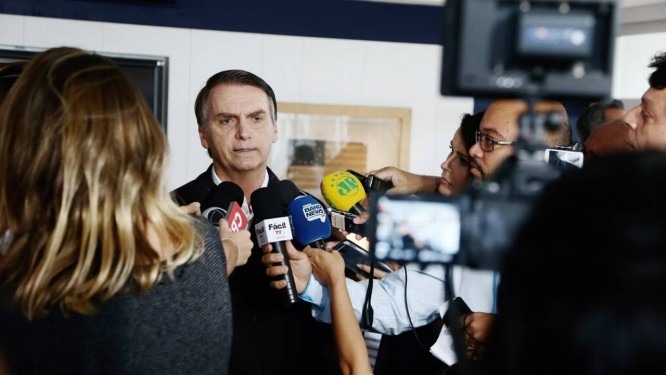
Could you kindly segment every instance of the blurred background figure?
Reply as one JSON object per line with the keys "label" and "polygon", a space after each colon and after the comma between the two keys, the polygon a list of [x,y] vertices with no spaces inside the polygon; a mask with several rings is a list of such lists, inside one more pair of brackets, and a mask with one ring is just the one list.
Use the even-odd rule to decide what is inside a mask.
{"label": "blurred background figure", "polygon": [[[507,253],[498,292],[498,312],[489,344],[487,369],[490,374],[661,374],[666,373],[666,304],[662,295],[666,287],[666,194],[666,154],[653,152],[610,155],[586,164],[582,170],[572,170],[546,188],[534,206],[530,217],[518,235],[512,249]],[[585,234],[574,240],[569,236],[553,235],[553,228],[584,228]]]}
{"label": "blurred background figure", "polygon": [[[0,233],[8,234],[0,247],[0,348],[11,371],[16,374],[164,373],[179,374],[227,374],[232,334],[230,297],[227,279],[227,262],[218,231],[206,222],[186,214],[172,200],[164,186],[168,147],[165,135],[137,88],[119,68],[104,57],[73,48],[61,47],[42,52],[29,62],[0,107]],[[233,258],[248,259],[249,247],[243,257],[236,253]]]}
{"label": "blurred background figure", "polygon": [[576,128],[579,140],[580,143],[584,143],[587,139],[592,131],[601,125],[617,119],[621,119],[624,115],[624,105],[622,101],[615,99],[608,100],[592,103],[581,112],[576,123]]}

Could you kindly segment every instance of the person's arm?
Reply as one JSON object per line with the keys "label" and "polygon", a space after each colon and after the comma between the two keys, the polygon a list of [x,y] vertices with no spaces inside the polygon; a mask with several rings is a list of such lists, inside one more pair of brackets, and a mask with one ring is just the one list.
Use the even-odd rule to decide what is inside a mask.
{"label": "person's arm", "polygon": [[228,223],[226,219],[221,219],[219,223],[220,232],[219,232],[227,262],[227,276],[231,275],[236,267],[246,264],[251,254],[254,245],[251,239],[251,234],[247,229],[234,232],[230,230]]}
{"label": "person's arm", "polygon": [[426,193],[432,193],[436,191],[441,177],[435,176],[418,175],[393,167],[385,167],[378,170],[369,172],[368,173],[387,181],[391,181],[395,187],[387,190],[387,194],[403,194]]}
{"label": "person's arm", "polygon": [[303,250],[310,258],[313,265],[313,271],[317,279],[329,287],[331,302],[332,324],[339,360],[339,364],[343,374],[372,374],[366,344],[352,308],[351,301],[347,291],[344,260],[338,252],[307,247]]}
{"label": "person's arm", "polygon": [[[373,329],[382,334],[395,335],[411,329],[428,324],[439,317],[439,308],[444,300],[443,268],[439,267],[432,267],[424,271],[407,266],[390,273],[380,280],[374,280],[371,301],[373,309]],[[312,314],[315,319],[322,322],[331,323],[330,291],[312,276],[312,262],[305,253],[297,250],[287,241],[287,252],[290,259],[290,264],[300,299],[312,304]],[[360,322],[367,293],[368,280],[356,281],[345,278],[346,285],[356,319]],[[270,252],[270,245],[266,245],[262,261],[267,266],[266,273],[270,278],[287,273],[287,266],[278,265],[283,259],[281,254]],[[275,289],[285,288],[286,284],[285,280],[271,281],[271,287]],[[409,315],[405,307],[405,285],[407,285],[407,304],[409,308]],[[407,283],[405,283],[405,268],[407,273]]]}
{"label": "person's arm", "polygon": [[[439,318],[439,308],[444,301],[444,288],[442,272],[437,273],[438,267],[427,272],[407,267],[402,269],[392,272],[380,280],[373,280],[371,303],[373,310],[373,329],[382,334],[396,335],[416,327],[423,326]],[[332,307],[330,301],[330,290],[318,282],[315,278],[311,278],[308,286],[299,297],[312,304],[312,315],[319,321],[330,323],[332,319]],[[356,282],[350,279],[345,278],[346,285],[356,319],[360,321],[362,316],[368,287],[368,280]],[[409,315],[405,306],[405,269],[407,273],[407,304],[409,308]]]}

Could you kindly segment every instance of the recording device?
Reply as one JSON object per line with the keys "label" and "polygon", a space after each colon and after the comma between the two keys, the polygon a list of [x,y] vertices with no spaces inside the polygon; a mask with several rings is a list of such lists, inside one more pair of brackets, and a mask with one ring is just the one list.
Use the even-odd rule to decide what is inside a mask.
{"label": "recording device", "polygon": [[584,160],[584,156],[583,152],[553,148],[546,148],[544,151],[544,158],[547,163],[559,166],[565,167],[569,165],[576,166],[574,167],[582,168]]}
{"label": "recording device", "polygon": [[286,248],[285,241],[293,239],[289,217],[285,215],[277,194],[269,187],[264,187],[254,191],[251,196],[251,200],[254,213],[254,227],[256,236],[259,246],[263,246],[267,244],[272,244],[272,252],[283,254],[283,260],[278,264],[289,267],[287,273],[274,278],[277,280],[282,279],[286,281],[287,285],[284,289],[284,300],[285,304],[292,304],[298,302],[298,295]]}
{"label": "recording device", "polygon": [[[356,266],[359,264],[371,265],[372,261],[370,253],[352,241],[347,239],[338,243],[333,249],[339,251],[345,262],[346,268],[355,273],[362,275],[367,278],[373,277],[369,273],[362,270]],[[375,268],[385,272],[392,272],[392,269],[384,262],[375,260],[374,263]]]}
{"label": "recording device", "polygon": [[460,200],[436,195],[383,195],[372,197],[370,207],[370,218],[368,222],[370,248],[377,260],[392,260],[402,264],[417,262],[423,264],[439,264],[453,263],[460,248],[460,242],[462,223],[462,210]]}
{"label": "recording device", "polygon": [[280,201],[291,219],[294,238],[300,247],[310,246],[325,249],[324,240],[331,236],[331,224],[326,210],[320,202],[311,196],[298,189],[292,181],[288,180],[281,180],[276,186],[280,199]]}
{"label": "recording device", "polygon": [[373,192],[384,192],[394,186],[391,181],[386,181],[372,174],[366,176],[362,174],[352,170],[348,169],[347,171],[356,177],[361,183],[367,195]]}
{"label": "recording device", "polygon": [[440,90],[442,95],[501,97],[524,97],[537,96],[557,99],[578,98],[591,102],[607,96],[611,90],[615,36],[617,32],[618,0],[580,0],[574,1],[542,0],[520,1],[486,0],[447,0],[444,9],[443,57]]}
{"label": "recording device", "polygon": [[358,215],[366,211],[361,202],[365,200],[367,196],[363,185],[355,175],[346,171],[336,171],[324,176],[320,185],[321,192],[328,205],[336,209],[349,212]]}
{"label": "recording device", "polygon": [[[247,219],[240,206],[244,200],[244,194],[241,188],[231,181],[223,181],[211,190],[211,191],[201,202],[202,216],[206,218],[212,225],[219,226],[219,221],[226,218],[229,221],[230,227],[234,231],[232,227],[236,227],[240,230],[244,229],[247,225]],[[240,210],[234,209],[234,203],[237,205]],[[227,215],[234,210],[233,216]]]}
{"label": "recording device", "polygon": [[330,218],[331,226],[336,229],[365,236],[365,224],[357,224],[353,222],[354,217],[355,218],[359,216],[357,215],[331,208],[328,208]]}

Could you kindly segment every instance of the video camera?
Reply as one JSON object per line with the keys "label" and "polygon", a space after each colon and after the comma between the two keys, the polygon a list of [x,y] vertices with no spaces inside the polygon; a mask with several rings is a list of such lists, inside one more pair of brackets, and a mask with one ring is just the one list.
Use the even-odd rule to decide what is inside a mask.
{"label": "video camera", "polygon": [[568,2],[549,0],[516,1],[510,0],[447,0],[444,10],[444,36],[441,93],[447,95],[520,98],[528,102],[528,112],[521,116],[519,137],[513,146],[517,151],[487,180],[473,182],[459,197],[423,196],[392,196],[375,194],[370,197],[370,216],[367,229],[371,250],[376,258],[394,260],[402,263],[441,264],[458,264],[481,269],[499,269],[505,252],[529,213],[532,202],[547,184],[558,177],[562,170],[557,164],[568,161],[578,166],[582,165],[582,155],[571,154],[568,150],[547,149],[543,143],[544,129],[551,129],[558,121],[547,114],[538,114],[533,111],[536,100],[577,98],[592,101],[609,95],[612,81],[612,63],[617,23],[617,0],[573,0]]}

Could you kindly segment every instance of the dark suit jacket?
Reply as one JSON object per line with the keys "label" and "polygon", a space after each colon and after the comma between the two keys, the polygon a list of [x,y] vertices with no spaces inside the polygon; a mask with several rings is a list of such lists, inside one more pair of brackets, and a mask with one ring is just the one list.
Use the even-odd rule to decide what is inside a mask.
{"label": "dark suit jacket", "polygon": [[[269,284],[270,280],[265,273],[265,267],[261,261],[262,251],[257,245],[256,236],[253,229],[251,231],[255,246],[246,265],[236,268],[229,279],[231,293],[234,328],[232,344],[231,364],[229,374],[276,374],[340,374],[330,325],[315,321],[311,314],[310,305],[303,301],[287,306],[283,302],[281,291],[272,290]],[[211,176],[212,164],[208,169],[196,178],[172,192],[174,199],[182,205],[203,200],[215,185]],[[280,179],[268,168],[269,186],[276,185]]]}

